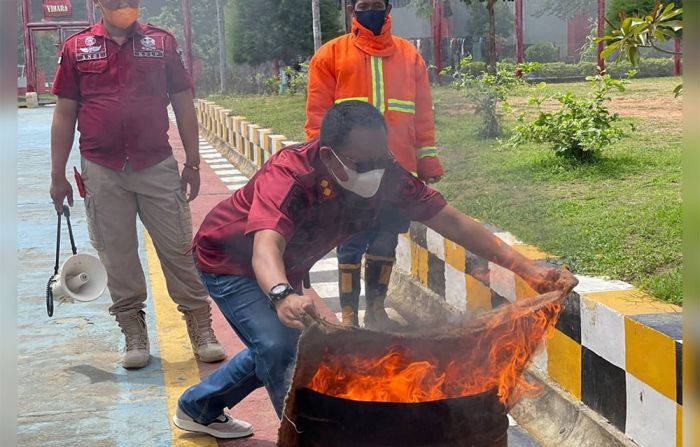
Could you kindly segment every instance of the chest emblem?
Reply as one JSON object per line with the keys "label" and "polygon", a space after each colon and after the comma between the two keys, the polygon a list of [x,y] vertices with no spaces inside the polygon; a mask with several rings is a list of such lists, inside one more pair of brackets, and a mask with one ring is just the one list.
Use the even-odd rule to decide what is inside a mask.
{"label": "chest emblem", "polygon": [[319,183],[321,195],[321,200],[327,200],[335,197],[335,192],[332,183],[326,178],[321,178]]}
{"label": "chest emblem", "polygon": [[133,43],[133,53],[135,57],[158,58],[164,58],[164,36],[144,36],[140,38],[134,38]]}
{"label": "chest emblem", "polygon": [[77,62],[83,61],[101,59],[107,58],[107,49],[105,44],[104,37],[98,37],[89,35],[87,36],[79,36],[76,40],[76,46],[75,51]]}

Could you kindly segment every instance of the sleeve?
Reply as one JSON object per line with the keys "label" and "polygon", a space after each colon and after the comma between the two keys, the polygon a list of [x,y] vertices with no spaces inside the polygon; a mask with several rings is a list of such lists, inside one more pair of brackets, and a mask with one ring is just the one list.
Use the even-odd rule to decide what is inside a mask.
{"label": "sleeve", "polygon": [[307,118],[305,125],[305,130],[308,141],[319,137],[320,133],[321,122],[326,112],[333,106],[335,98],[336,82],[331,51],[327,49],[318,52],[312,59],[309,66],[309,78],[307,92],[306,114]]}
{"label": "sleeve", "polygon": [[178,93],[190,89],[194,91],[194,86],[193,81],[186,67],[184,56],[182,51],[179,47],[176,40],[173,36],[168,35],[166,39],[166,50],[165,57],[167,84],[167,89],[168,93]]}
{"label": "sleeve", "polygon": [[296,220],[306,202],[304,189],[291,172],[274,165],[269,165],[266,173],[260,173],[265,177],[257,180],[254,187],[254,193],[244,234],[248,236],[259,230],[273,230],[278,232],[288,241],[293,237],[296,227]]}
{"label": "sleeve", "polygon": [[435,132],[433,106],[427,68],[423,60],[420,55],[416,55],[417,60],[416,64],[416,111],[415,120],[416,142],[416,158],[418,161],[418,175],[422,180],[443,175],[444,171],[437,156],[437,150],[435,144]]}
{"label": "sleeve", "polygon": [[430,187],[407,171],[401,169],[397,169],[398,177],[396,181],[396,185],[393,189],[393,196],[390,200],[412,221],[424,221],[433,217],[448,204],[443,196],[436,190]]}
{"label": "sleeve", "polygon": [[67,48],[68,43],[73,41],[69,40],[64,45],[58,61],[58,65],[51,91],[52,95],[78,101],[80,97],[79,78],[72,58],[70,52]]}

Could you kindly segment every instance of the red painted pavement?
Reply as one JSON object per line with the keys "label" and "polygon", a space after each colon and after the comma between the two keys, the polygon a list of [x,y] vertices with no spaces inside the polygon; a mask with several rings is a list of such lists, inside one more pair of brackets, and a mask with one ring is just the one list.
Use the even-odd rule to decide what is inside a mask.
{"label": "red painted pavement", "polygon": [[[255,432],[253,436],[245,439],[225,441],[219,440],[219,446],[244,447],[270,447],[276,444],[279,421],[276,415],[264,388],[260,388],[241,402],[231,413],[235,417],[248,421],[254,425]],[[229,190],[207,163],[202,161],[200,168],[201,186],[199,196],[190,204],[192,216],[193,230],[197,231],[207,213],[218,203],[231,194]],[[243,349],[244,345],[234,332],[217,307],[213,305],[213,326],[219,340],[223,345],[229,359]],[[185,154],[176,126],[172,124],[169,132],[170,140],[175,157],[180,163],[184,162]],[[198,362],[201,378],[205,377],[222,364],[209,364]]]}

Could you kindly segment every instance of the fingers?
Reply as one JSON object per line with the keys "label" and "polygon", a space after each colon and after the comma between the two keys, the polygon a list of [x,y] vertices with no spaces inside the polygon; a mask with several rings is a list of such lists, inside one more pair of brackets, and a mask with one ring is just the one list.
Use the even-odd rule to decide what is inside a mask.
{"label": "fingers", "polygon": [[68,204],[71,208],[72,207],[74,203],[73,196],[73,191],[71,186],[67,194],[67,198]]}
{"label": "fingers", "polygon": [[182,194],[186,196],[188,182],[184,176],[181,179],[181,187],[180,189]]}
{"label": "fingers", "polygon": [[312,317],[317,319],[319,318],[319,314],[313,301],[309,300],[307,302],[303,304],[302,309],[304,313]]}
{"label": "fingers", "polygon": [[190,184],[190,192],[188,198],[188,202],[192,201],[198,196],[200,187],[199,182],[193,182],[191,183]]}

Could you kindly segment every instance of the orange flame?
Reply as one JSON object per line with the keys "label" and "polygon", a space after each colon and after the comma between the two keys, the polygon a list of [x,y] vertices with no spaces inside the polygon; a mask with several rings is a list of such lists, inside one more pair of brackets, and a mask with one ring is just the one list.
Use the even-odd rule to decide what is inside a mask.
{"label": "orange flame", "polygon": [[357,401],[413,403],[470,396],[497,390],[500,402],[510,407],[526,392],[536,390],[522,376],[534,355],[541,349],[543,340],[551,335],[561,308],[560,299],[534,308],[520,303],[504,307],[490,315],[478,329],[466,326],[459,327],[461,339],[468,341],[469,346],[461,346],[457,349],[444,348],[439,341],[433,345],[404,343],[389,346],[383,355],[368,358],[362,355],[334,352],[333,347],[326,348],[319,367],[309,385],[312,390],[325,394]]}

